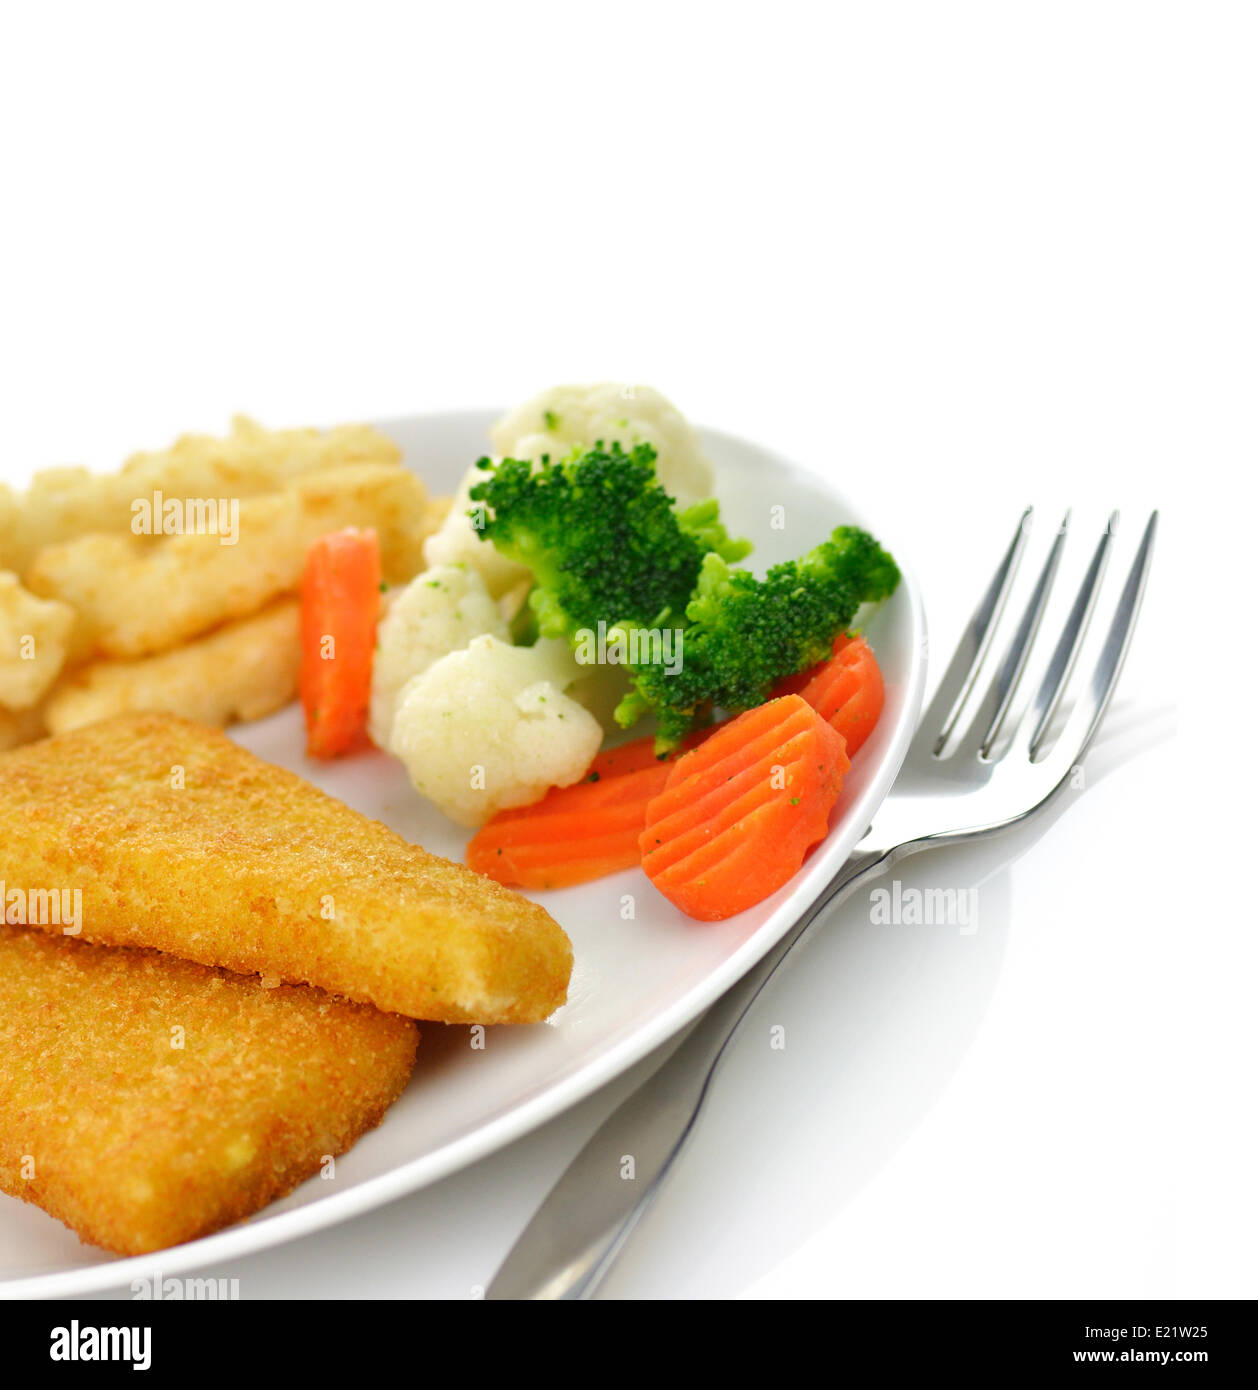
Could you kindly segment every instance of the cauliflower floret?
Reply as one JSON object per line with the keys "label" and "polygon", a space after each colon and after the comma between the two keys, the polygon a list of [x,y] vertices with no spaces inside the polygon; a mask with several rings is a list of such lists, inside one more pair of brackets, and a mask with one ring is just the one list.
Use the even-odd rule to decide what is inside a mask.
{"label": "cauliflower floret", "polygon": [[[681,507],[713,495],[715,475],[695,430],[666,398],[650,387],[603,383],[556,387],[513,409],[489,431],[497,455],[538,461],[545,454],[556,460],[569,454],[575,446],[617,442],[627,450],[640,441],[652,444],[657,452],[657,477]],[[485,475],[473,465],[463,479],[442,525],[423,545],[428,566],[465,564],[479,572],[493,598],[503,598],[529,579],[530,570],[502,556],[491,543],[485,542],[470,516],[470,491]]]}
{"label": "cauliflower floret", "polygon": [[602,742],[603,729],[590,713],[563,691],[583,673],[563,640],[542,640],[532,647],[514,647],[490,634],[473,639],[465,650],[450,653],[407,682],[398,698],[390,748],[403,761],[417,789],[461,825],[479,826],[501,809],[533,803],[552,786],[567,786],[584,774]]}
{"label": "cauliflower floret", "polygon": [[618,443],[627,450],[639,442],[650,443],[657,451],[657,475],[665,489],[683,506],[711,496],[714,490],[714,469],[705,455],[697,432],[665,397],[651,387],[601,383],[554,387],[513,410],[493,427],[490,433],[495,452],[504,457],[536,459],[547,453],[555,460],[568,454],[576,444],[591,448],[600,438],[605,444]]}
{"label": "cauliflower floret", "polygon": [[424,542],[424,557],[429,567],[463,565],[477,572],[484,581],[488,592],[495,598],[499,598],[531,576],[528,568],[502,556],[490,542],[481,539],[481,533],[468,513],[473,506],[469,494],[472,487],[484,480],[486,474],[473,465],[462,480],[448,512],[440,527]]}
{"label": "cauliflower floret", "polygon": [[478,573],[464,566],[436,566],[420,574],[395,596],[379,626],[373,665],[369,733],[379,748],[389,748],[397,697],[406,682],[452,651],[464,649],[473,638],[486,633],[506,640],[509,627]]}

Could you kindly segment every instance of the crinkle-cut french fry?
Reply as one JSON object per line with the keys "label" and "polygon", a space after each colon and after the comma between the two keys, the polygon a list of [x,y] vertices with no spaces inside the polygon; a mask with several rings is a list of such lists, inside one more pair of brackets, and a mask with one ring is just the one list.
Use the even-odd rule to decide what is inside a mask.
{"label": "crinkle-cut french fry", "polygon": [[13,711],[0,707],[0,753],[19,747],[43,737],[47,732],[43,708],[36,706],[22,711]]}
{"label": "crinkle-cut french fry", "polygon": [[12,565],[13,561],[5,557],[18,555],[18,546],[17,536],[20,529],[22,508],[13,489],[6,484],[0,482],[0,566]]}
{"label": "crinkle-cut french fry", "polygon": [[152,540],[116,535],[91,535],[43,550],[31,568],[27,581],[35,593],[69,602],[79,615],[80,626],[94,650],[112,657],[131,658],[163,651],[229,621],[253,613],[278,595],[296,591],[309,545],[322,534],[348,526],[371,527],[379,533],[384,576],[390,582],[405,582],[422,567],[422,544],[428,532],[426,487],[414,473],[388,465],[363,464],[320,472],[301,479],[286,490],[239,501],[235,543],[226,535],[188,533]]}
{"label": "crinkle-cut french fry", "polygon": [[43,715],[50,733],[60,733],[120,714],[139,711],[170,712],[214,726],[259,719],[292,701],[296,696],[300,662],[299,605],[295,597],[278,600],[256,615],[229,623],[203,637],[169,651],[130,661],[102,659],[63,676],[46,703]]}
{"label": "crinkle-cut french fry", "polygon": [[38,597],[25,588],[15,574],[0,570],[0,705],[11,711],[28,710],[39,702],[53,683],[65,664],[70,637],[75,621],[74,609],[59,600]]}
{"label": "crinkle-cut french fry", "polygon": [[227,437],[186,434],[165,450],[135,453],[117,472],[97,474],[80,467],[51,468],[36,473],[25,493],[0,492],[0,565],[24,574],[41,549],[98,531],[131,534],[136,505],[161,493],[165,499],[245,498],[276,491],[309,474],[357,463],[400,464],[401,454],[395,443],[369,425],[346,425],[323,431],[312,429],[267,430],[247,417],[237,416]]}

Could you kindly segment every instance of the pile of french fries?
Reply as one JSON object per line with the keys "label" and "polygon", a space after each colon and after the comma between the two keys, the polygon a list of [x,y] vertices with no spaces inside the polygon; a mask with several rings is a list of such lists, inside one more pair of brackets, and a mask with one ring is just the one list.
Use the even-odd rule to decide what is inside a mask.
{"label": "pile of french fries", "polygon": [[40,472],[23,494],[0,486],[0,750],[129,711],[168,711],[214,725],[260,718],[295,698],[300,660],[297,593],[307,548],[319,535],[348,526],[371,527],[379,534],[385,582],[400,585],[423,569],[422,542],[440,523],[449,499],[430,500],[422,481],[404,467],[397,445],[369,426],[272,431],[239,416],[226,437],[186,435],[165,451],[136,454],[114,475],[67,467]]}

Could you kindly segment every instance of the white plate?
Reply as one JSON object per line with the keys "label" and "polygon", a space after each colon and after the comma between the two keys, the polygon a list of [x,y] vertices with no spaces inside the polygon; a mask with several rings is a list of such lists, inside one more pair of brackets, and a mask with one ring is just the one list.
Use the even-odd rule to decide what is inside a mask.
{"label": "white plate", "polygon": [[[830,835],[791,883],[773,897],[725,923],[697,923],[677,912],[635,869],[579,887],[537,895],[573,939],[576,963],[568,1004],[545,1025],[487,1030],[484,1050],[473,1050],[468,1028],[425,1024],[413,1081],[379,1127],[337,1162],[334,1181],[313,1179],[251,1220],[206,1238],[148,1256],[117,1258],[83,1244],[55,1219],[18,1200],[0,1200],[0,1295],[43,1297],[81,1295],[254,1252],[353,1216],[441,1178],[513,1140],[577,1102],[642,1058],[709,1006],[783,934],[848,856],[895,778],[918,716],[925,676],[925,628],[919,595],[890,524],[863,516],[822,479],[747,441],[713,430],[703,434],[718,474],[717,490],[730,531],[756,542],[750,562],[761,568],[804,552],[842,522],[865,525],[896,555],[905,576],[899,590],[864,625],[886,675],[887,705],[879,727],[853,763]],[[376,752],[327,767],[306,762],[299,714],[293,709],[238,731],[240,741],[265,758],[296,770],[328,791],[435,852],[461,860],[466,835],[413,793],[399,765]],[[382,423],[435,493],[451,491],[472,460],[486,451],[491,412],[457,412]],[[636,917],[622,917],[624,895],[633,895]]]}

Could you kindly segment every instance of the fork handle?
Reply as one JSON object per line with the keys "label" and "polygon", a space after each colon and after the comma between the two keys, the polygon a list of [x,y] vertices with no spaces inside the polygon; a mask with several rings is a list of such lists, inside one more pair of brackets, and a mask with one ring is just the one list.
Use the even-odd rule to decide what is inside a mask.
{"label": "fork handle", "polygon": [[[588,1299],[601,1283],[691,1135],[715,1075],[757,998],[788,956],[828,909],[860,884],[883,873],[904,846],[893,849],[857,851],[826,886],[795,927],[701,1017],[661,1068],[609,1117],[564,1172],[507,1257],[486,1295],[491,1299]],[[624,1178],[624,1159],[633,1156],[632,1179]]]}

